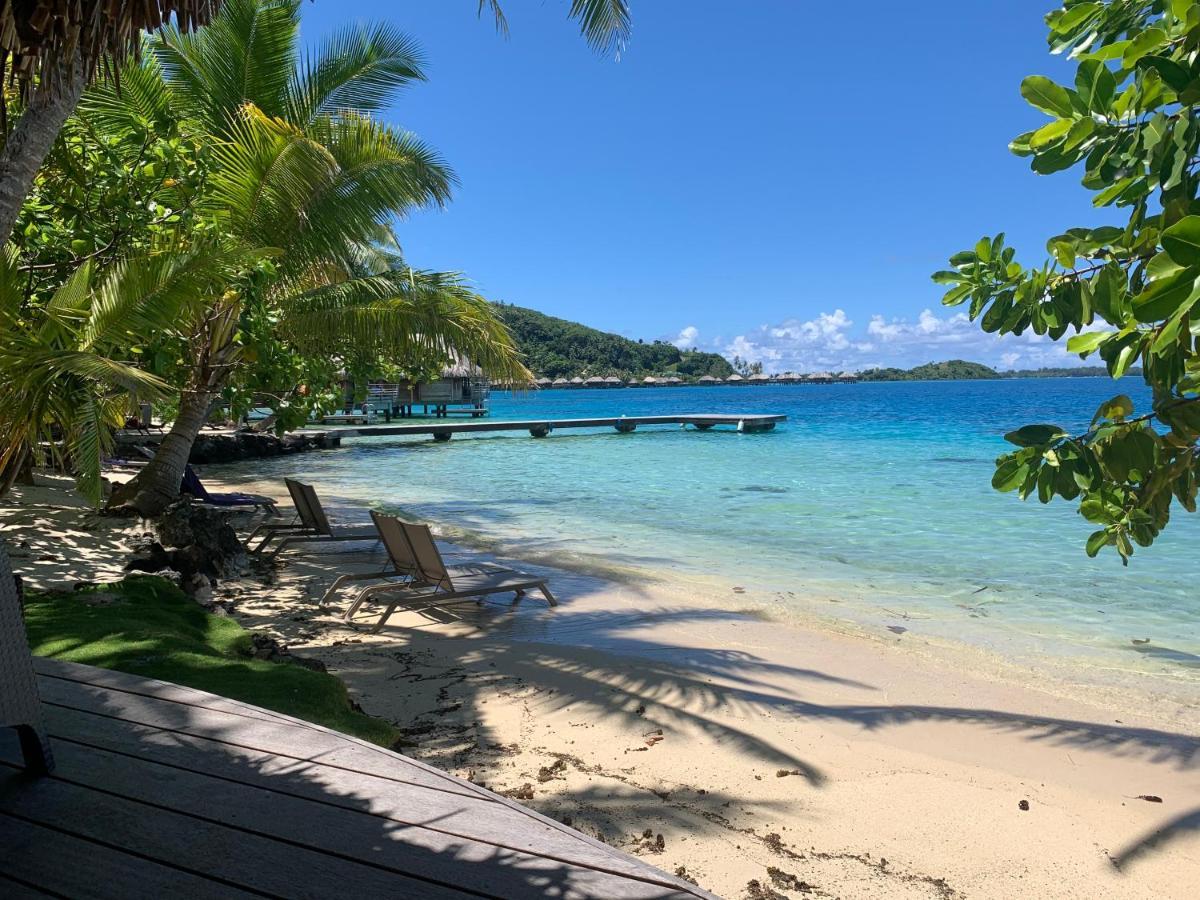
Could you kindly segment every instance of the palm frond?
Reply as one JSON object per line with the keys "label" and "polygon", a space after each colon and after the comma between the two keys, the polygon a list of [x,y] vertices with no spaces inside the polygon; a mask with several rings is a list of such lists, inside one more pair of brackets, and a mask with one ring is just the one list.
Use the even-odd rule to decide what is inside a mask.
{"label": "palm frond", "polygon": [[315,53],[309,55],[297,69],[289,90],[288,115],[290,121],[307,125],[320,115],[349,111],[362,115],[381,111],[391,103],[399,91],[414,81],[425,80],[424,63],[417,43],[388,22],[344,27],[326,39]]}
{"label": "palm frond", "polygon": [[96,287],[87,322],[80,335],[80,347],[89,350],[106,343],[119,345],[139,335],[159,335],[175,332],[211,301],[213,293],[221,291],[238,273],[239,268],[254,262],[262,254],[227,246],[200,244],[185,252],[151,252],[118,262],[109,269]]}
{"label": "palm frond", "polygon": [[[628,0],[572,0],[568,15],[579,22],[580,32],[592,49],[600,54],[620,56],[629,40],[631,29],[631,14]],[[478,13],[481,17],[484,10],[490,8],[498,31],[507,36],[509,27],[499,0],[479,0]]]}
{"label": "palm frond", "polygon": [[496,379],[528,384],[532,380],[512,337],[489,303],[467,288],[458,275],[414,270],[398,270],[383,274],[351,278],[289,298],[282,306],[284,313],[279,329],[304,352],[410,355],[424,355],[432,350],[444,353],[448,360],[459,354],[470,359]]}
{"label": "palm frond", "polygon": [[620,56],[630,37],[632,22],[628,0],[572,0],[569,15],[579,22],[581,33],[591,48],[600,54]]}
{"label": "palm frond", "polygon": [[291,78],[296,64],[300,9],[300,0],[227,0],[222,10],[205,29],[189,34],[169,27],[151,40],[150,48],[160,64],[168,84],[176,91],[183,106],[194,111],[212,134],[221,135],[243,105],[250,102],[271,116],[286,115]]}
{"label": "palm frond", "polygon": [[283,252],[281,266],[293,273],[319,259],[347,260],[356,245],[375,237],[388,221],[417,207],[445,203],[454,178],[436,153],[413,137],[358,116],[335,119],[323,116],[303,133],[286,121],[269,118],[253,107],[246,107],[232,127],[232,139],[214,151],[219,165],[212,179],[213,196],[228,213],[233,231],[250,241],[268,236]]}
{"label": "palm frond", "polygon": [[140,142],[149,133],[168,133],[178,118],[172,103],[172,92],[164,78],[162,69],[155,54],[146,54],[136,64],[127,64],[123,71],[120,86],[108,81],[98,82],[85,91],[75,114],[106,136]]}

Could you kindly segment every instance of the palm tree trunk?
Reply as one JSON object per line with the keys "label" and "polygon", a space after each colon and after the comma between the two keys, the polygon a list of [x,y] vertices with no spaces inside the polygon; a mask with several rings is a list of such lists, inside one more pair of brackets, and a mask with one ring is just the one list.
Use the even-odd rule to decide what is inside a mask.
{"label": "palm tree trunk", "polygon": [[64,123],[77,106],[86,80],[83,64],[77,45],[75,54],[61,56],[55,72],[49,73],[44,85],[35,90],[29,102],[0,150],[0,247],[8,241],[22,206],[32,187],[36,174],[53,145]]}
{"label": "palm tree trunk", "polygon": [[216,392],[209,390],[185,390],[181,397],[178,414],[170,430],[158,447],[153,458],[131,481],[114,490],[108,506],[130,508],[145,517],[156,516],[179,497],[181,481],[195,440],[205,422]]}
{"label": "palm tree trunk", "polygon": [[22,447],[0,471],[0,497],[6,495],[12,488],[16,484],[30,485],[34,483],[32,475],[32,460],[27,447]]}

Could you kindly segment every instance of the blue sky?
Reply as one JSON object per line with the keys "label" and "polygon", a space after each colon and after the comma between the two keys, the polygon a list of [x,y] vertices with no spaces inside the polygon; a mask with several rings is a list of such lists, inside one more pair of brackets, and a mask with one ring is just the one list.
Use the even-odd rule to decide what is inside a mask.
{"label": "blue sky", "polygon": [[1073,172],[1039,178],[1005,148],[1010,137],[1045,121],[1018,96],[1020,78],[1035,72],[1070,81],[1069,65],[1047,53],[1043,17],[1053,0],[926,0],[913,4],[864,0],[831,17],[826,7],[794,0],[642,0],[634,3],[634,38],[619,62],[592,54],[566,16],[567,0],[507,0],[509,40],[475,15],[476,0],[320,0],[304,8],[304,37],[311,40],[348,21],[389,18],[419,39],[428,61],[429,81],[407,92],[388,117],[439,149],[462,182],[447,210],[419,213],[400,225],[401,239],[414,265],[465,272],[484,295],[634,337],[666,339],[763,360],[769,370],[853,369],[961,357],[1017,368],[1074,361],[1046,340],[991,338],[943,307],[928,274],[982,234],[1005,230],[1027,263],[1042,260],[1045,238],[1068,227],[1102,222]]}

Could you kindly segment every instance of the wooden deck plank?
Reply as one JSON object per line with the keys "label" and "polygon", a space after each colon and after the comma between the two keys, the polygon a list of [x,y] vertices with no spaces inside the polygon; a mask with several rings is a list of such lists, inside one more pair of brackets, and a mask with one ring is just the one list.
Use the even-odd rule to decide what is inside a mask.
{"label": "wooden deck plank", "polygon": [[[32,884],[49,895],[90,900],[127,900],[133,894],[148,897],[185,897],[189,900],[232,900],[262,896],[67,834],[4,814],[0,800],[0,872],[22,882],[22,889],[33,891]],[[0,896],[7,898],[21,895],[0,891]]]}
{"label": "wooden deck plank", "polygon": [[[34,657],[34,670],[39,675],[100,687],[167,700],[187,705],[194,704],[197,692],[168,682],[136,676],[117,671],[65,661]],[[284,714],[216,695],[200,692],[206,699],[204,704],[207,708],[253,718],[296,723],[300,721]]]}
{"label": "wooden deck plank", "polygon": [[[504,896],[462,890],[408,877],[236,829],[66,782],[54,775],[31,779],[4,765],[0,769],[0,803],[9,814],[88,841],[108,844],[201,877],[214,878],[256,892],[285,897],[379,896],[457,900],[465,896]],[[446,858],[444,874],[452,882],[461,877],[452,858]]]}
{"label": "wooden deck plank", "polygon": [[683,897],[665,884],[644,883],[628,874],[615,874],[495,844],[473,841],[437,827],[446,823],[425,814],[411,817],[420,820],[412,826],[369,813],[370,797],[340,796],[347,805],[331,805],[293,796],[286,792],[287,784],[308,779],[302,772],[278,779],[284,791],[265,786],[271,779],[261,779],[253,786],[115,754],[77,744],[56,741],[56,779],[81,787],[90,787],[158,809],[165,809],[217,826],[227,826],[323,854],[394,873],[438,882],[453,878],[455,886],[485,894],[520,897],[537,885],[555,885],[576,896],[646,898]]}
{"label": "wooden deck plank", "polygon": [[[367,814],[399,827],[426,828],[475,842],[671,887],[673,881],[646,863],[591,842],[562,825],[498,803],[486,804],[444,792],[407,789],[371,776],[303,764],[284,767],[272,764],[273,756],[243,752],[231,756],[224,745],[204,746],[203,739],[157,732],[140,726],[132,727],[78,712],[47,707],[47,721],[60,761],[88,751],[59,740],[62,734],[78,735],[88,746],[102,748],[93,753],[98,772],[113,765],[103,751],[121,755],[115,765],[126,765],[121,759],[134,755],[161,765],[199,771],[283,796],[267,798],[271,815],[299,803],[314,802]],[[259,799],[238,802],[244,811]]]}
{"label": "wooden deck plank", "polygon": [[243,716],[143,696],[111,691],[69,681],[42,677],[38,680],[43,703],[106,715],[115,719],[186,734],[192,734],[233,745],[302,761],[363,772],[401,782],[495,802],[495,797],[482,789],[407,759],[384,752],[373,753],[324,731],[280,721],[250,719]]}
{"label": "wooden deck plank", "polygon": [[30,900],[30,898],[43,898],[56,896],[51,893],[11,879],[0,872],[0,896],[8,900]]}

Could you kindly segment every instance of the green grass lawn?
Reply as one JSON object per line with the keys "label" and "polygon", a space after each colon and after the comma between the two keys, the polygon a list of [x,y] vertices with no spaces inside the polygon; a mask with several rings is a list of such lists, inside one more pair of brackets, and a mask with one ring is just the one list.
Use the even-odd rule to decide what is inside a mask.
{"label": "green grass lawn", "polygon": [[89,591],[66,594],[27,594],[25,606],[27,630],[33,654],[111,669],[188,686],[307,720],[389,747],[400,736],[388,722],[355,711],[350,704],[345,686],[338,678],[289,663],[272,662],[251,658],[251,634],[231,619],[211,615],[164,578],[137,575],[101,589],[119,598],[105,605],[88,604]]}

